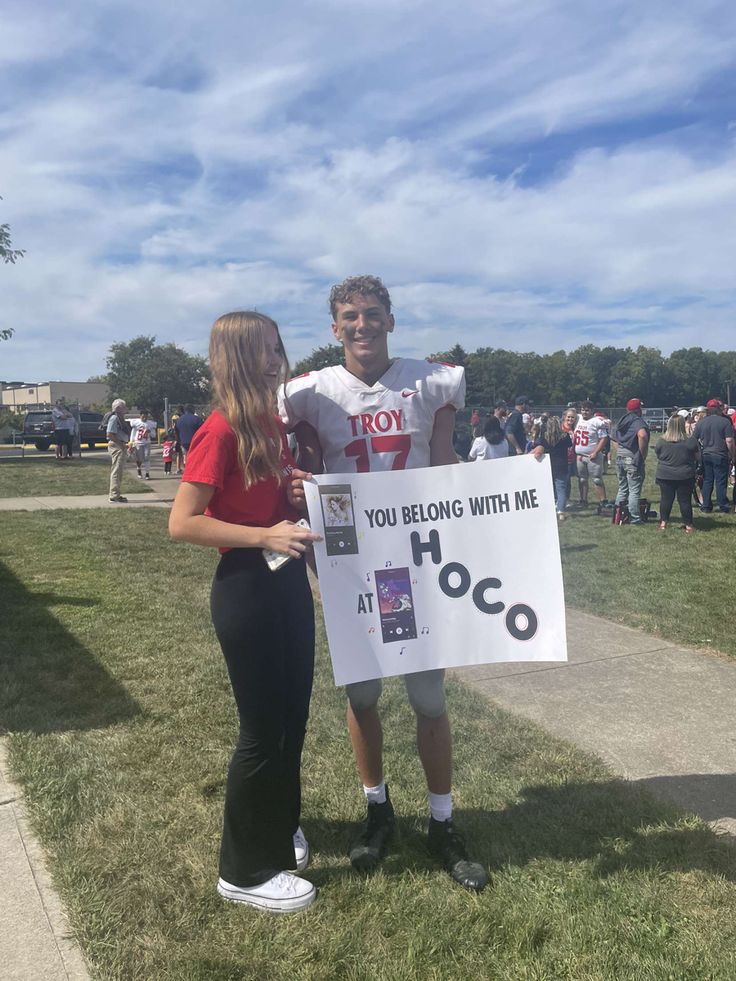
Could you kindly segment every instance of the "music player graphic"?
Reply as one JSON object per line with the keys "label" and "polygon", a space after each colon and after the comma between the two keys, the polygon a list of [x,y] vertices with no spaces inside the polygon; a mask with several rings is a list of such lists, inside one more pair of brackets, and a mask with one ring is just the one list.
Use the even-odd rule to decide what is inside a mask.
{"label": "music player graphic", "polygon": [[417,635],[409,567],[376,570],[374,574],[377,590],[383,642],[414,640]]}
{"label": "music player graphic", "polygon": [[319,487],[320,500],[324,523],[326,552],[328,556],[355,554],[359,552],[355,523],[351,487],[347,485],[323,485]]}

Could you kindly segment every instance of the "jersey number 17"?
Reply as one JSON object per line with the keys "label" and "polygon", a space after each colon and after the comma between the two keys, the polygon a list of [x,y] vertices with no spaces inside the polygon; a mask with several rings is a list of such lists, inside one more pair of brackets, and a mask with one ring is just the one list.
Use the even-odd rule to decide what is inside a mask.
{"label": "jersey number 17", "polygon": [[396,454],[392,463],[391,470],[402,470],[406,468],[406,464],[411,448],[411,438],[409,434],[395,435],[374,436],[370,438],[370,453],[368,447],[368,438],[357,439],[346,446],[344,450],[345,456],[355,458],[356,462],[356,472],[361,473],[370,472],[370,454],[394,453]]}

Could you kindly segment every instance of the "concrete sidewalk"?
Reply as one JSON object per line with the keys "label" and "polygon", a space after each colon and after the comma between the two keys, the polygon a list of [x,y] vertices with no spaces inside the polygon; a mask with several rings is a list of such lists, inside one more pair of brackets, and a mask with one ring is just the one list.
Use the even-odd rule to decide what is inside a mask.
{"label": "concrete sidewalk", "polygon": [[568,663],[540,662],[473,666],[452,672],[509,711],[525,716],[549,731],[602,758],[618,774],[647,788],[650,792],[700,816],[716,831],[736,838],[736,660],[701,653],[624,626],[571,609],[567,609]]}
{"label": "concrete sidewalk", "polygon": [[162,496],[156,493],[145,494],[130,494],[127,498],[127,503],[123,504],[111,502],[107,495],[88,495],[57,497],[36,497],[8,498],[0,499],[0,511],[76,510],[103,508],[118,510],[133,507],[170,507],[173,500],[173,493],[170,497]]}
{"label": "concrete sidewalk", "polygon": [[107,508],[118,510],[133,507],[170,507],[180,483],[178,476],[164,477],[162,470],[157,472],[156,464],[152,463],[152,479],[144,482],[148,492],[140,493],[126,493],[126,487],[139,483],[134,471],[132,477],[128,469],[126,473],[123,495],[127,497],[127,504],[111,503],[107,494],[99,495],[21,497],[17,498],[0,498],[0,511],[10,511],[65,510]]}
{"label": "concrete sidewalk", "polygon": [[5,743],[0,739],[0,925],[0,975],[4,981],[87,981],[89,975],[80,950],[72,938],[68,922],[45,867],[43,854],[29,828],[24,809],[20,789],[12,783],[7,771]]}

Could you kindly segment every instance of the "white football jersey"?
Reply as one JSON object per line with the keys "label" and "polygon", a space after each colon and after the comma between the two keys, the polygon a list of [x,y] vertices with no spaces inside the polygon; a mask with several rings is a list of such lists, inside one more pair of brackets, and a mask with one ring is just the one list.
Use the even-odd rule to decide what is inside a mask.
{"label": "white football jersey", "polygon": [[148,420],[144,421],[140,419],[131,423],[131,440],[138,443],[144,443],[149,442],[156,431],[156,423],[152,420]]}
{"label": "white football jersey", "polygon": [[287,429],[293,430],[298,423],[306,422],[316,430],[322,449],[326,473],[342,473],[398,470],[430,466],[430,443],[436,411],[448,405],[458,409],[463,407],[465,398],[465,375],[462,367],[412,359],[396,359],[381,378],[372,386],[368,386],[341,366],[329,367],[297,377],[288,382],[285,399],[283,387],[279,390],[279,411]]}
{"label": "white football jersey", "polygon": [[573,439],[576,454],[585,456],[589,456],[602,438],[610,436],[610,431],[605,419],[594,415],[589,420],[584,420],[581,415],[574,430]]}

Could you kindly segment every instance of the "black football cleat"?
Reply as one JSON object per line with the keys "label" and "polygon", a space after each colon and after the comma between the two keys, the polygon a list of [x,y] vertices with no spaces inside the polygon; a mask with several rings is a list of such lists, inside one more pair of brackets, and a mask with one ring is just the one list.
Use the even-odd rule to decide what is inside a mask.
{"label": "black football cleat", "polygon": [[395,827],[395,818],[387,787],[386,792],[386,801],[382,803],[369,803],[367,816],[362,830],[350,848],[349,857],[354,870],[364,873],[373,872],[385,855]]}
{"label": "black football cleat", "polygon": [[431,853],[438,858],[453,880],[465,888],[479,892],[489,883],[488,872],[480,864],[469,859],[462,834],[454,826],[451,819],[440,821],[430,818],[428,833],[428,844]]}

